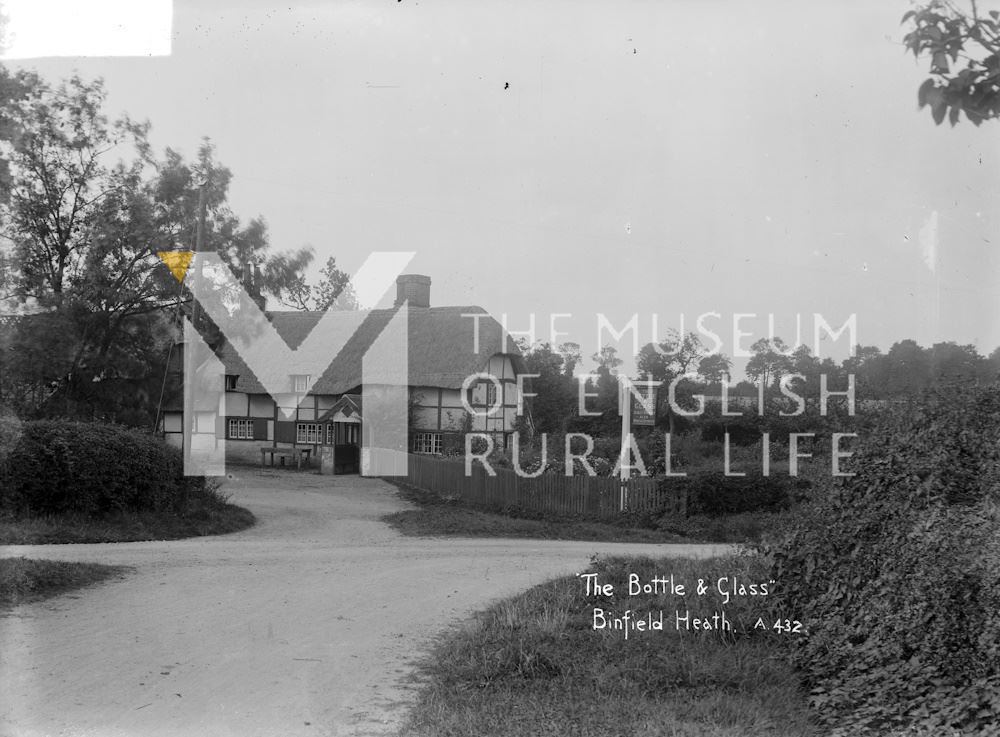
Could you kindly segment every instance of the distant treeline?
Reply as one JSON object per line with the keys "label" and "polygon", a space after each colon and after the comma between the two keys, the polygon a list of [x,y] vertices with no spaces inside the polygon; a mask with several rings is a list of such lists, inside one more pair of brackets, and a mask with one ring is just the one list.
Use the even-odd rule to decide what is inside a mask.
{"label": "distant treeline", "polygon": [[[819,359],[805,345],[792,350],[779,338],[759,340],[750,347],[753,352],[746,369],[746,379],[733,384],[731,376],[732,360],[720,353],[708,354],[696,335],[692,332],[680,339],[676,336],[656,346],[647,343],[637,357],[638,376],[664,383],[659,393],[657,426],[678,432],[699,421],[670,410],[667,388],[673,383],[677,405],[690,410],[698,407],[696,395],[718,399],[725,388],[734,411],[749,405],[745,398],[764,395],[768,404],[779,399],[783,389],[805,399],[818,399],[824,382],[829,391],[844,392],[853,374],[855,401],[860,406],[870,406],[872,402],[918,395],[921,391],[953,384],[991,384],[1000,378],[1000,347],[985,357],[973,346],[944,341],[927,348],[910,339],[897,342],[886,352],[875,346],[857,346],[854,355],[838,363],[829,358]],[[583,432],[606,437],[620,433],[617,371],[622,362],[613,346],[606,346],[592,357],[594,368],[580,371],[582,361],[578,345],[569,342],[554,348],[546,342],[530,346],[522,344],[528,373],[537,375],[527,386],[535,396],[528,399],[534,428],[536,432]],[[718,420],[718,402],[701,414],[702,421]],[[842,412],[842,402],[832,401],[830,412]],[[819,413],[815,403],[808,403],[808,414]]]}

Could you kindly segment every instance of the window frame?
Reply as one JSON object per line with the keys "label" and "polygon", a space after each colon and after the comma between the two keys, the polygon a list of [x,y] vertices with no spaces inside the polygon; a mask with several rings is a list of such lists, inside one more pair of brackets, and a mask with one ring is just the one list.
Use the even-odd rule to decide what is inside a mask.
{"label": "window frame", "polygon": [[296,422],[296,438],[295,442],[299,443],[315,445],[322,444],[322,432],[320,423],[310,422]]}
{"label": "window frame", "polygon": [[419,432],[414,434],[411,447],[413,453],[418,454],[439,455],[442,453],[443,443],[442,433],[438,432]]}
{"label": "window frame", "polygon": [[228,418],[227,427],[227,439],[242,440],[253,440],[255,439],[253,418]]}

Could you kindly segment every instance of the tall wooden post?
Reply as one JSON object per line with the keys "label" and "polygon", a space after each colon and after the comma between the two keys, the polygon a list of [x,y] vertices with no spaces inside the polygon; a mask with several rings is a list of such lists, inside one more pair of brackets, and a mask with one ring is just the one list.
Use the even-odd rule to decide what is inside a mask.
{"label": "tall wooden post", "polygon": [[[188,272],[184,277],[192,279],[188,289],[192,296],[190,322],[193,329],[197,330],[199,314],[199,304],[196,296],[199,292],[201,275],[201,264],[197,255],[203,250],[204,230],[207,209],[205,194],[207,180],[199,187],[199,201],[194,250],[194,273]],[[197,431],[197,420],[194,404],[194,388],[187,385],[189,381],[193,381],[196,367],[193,346],[185,341],[184,348],[184,380],[185,388],[184,421],[186,427],[190,430],[184,447],[185,459],[190,462],[194,436]]]}
{"label": "tall wooden post", "polygon": [[619,401],[622,421],[621,438],[621,447],[619,459],[620,501],[620,511],[624,512],[627,507],[628,483],[630,476],[631,459],[630,454],[631,448],[628,438],[631,428],[631,395],[629,389],[629,379],[624,376],[619,376]]}

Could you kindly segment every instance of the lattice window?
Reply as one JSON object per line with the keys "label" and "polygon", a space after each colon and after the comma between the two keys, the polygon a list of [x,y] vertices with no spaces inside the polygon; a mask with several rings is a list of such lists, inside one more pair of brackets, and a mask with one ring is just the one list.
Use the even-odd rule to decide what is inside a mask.
{"label": "lattice window", "polygon": [[441,433],[415,433],[413,440],[413,453],[440,454],[442,451],[442,437]]}
{"label": "lattice window", "polygon": [[321,435],[320,425],[316,423],[297,423],[296,428],[296,442],[311,444],[316,444],[320,443]]}
{"label": "lattice window", "polygon": [[232,439],[254,439],[254,424],[252,419],[230,419],[228,423],[228,437]]}

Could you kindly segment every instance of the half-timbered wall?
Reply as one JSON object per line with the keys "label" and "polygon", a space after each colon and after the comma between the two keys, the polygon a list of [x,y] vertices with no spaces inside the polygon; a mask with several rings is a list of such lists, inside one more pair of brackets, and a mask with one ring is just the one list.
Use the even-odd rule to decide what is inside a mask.
{"label": "half-timbered wall", "polygon": [[[490,358],[482,371],[495,377],[499,386],[484,378],[471,385],[466,395],[467,402],[476,412],[468,423],[468,412],[462,401],[462,390],[421,386],[411,387],[410,394],[413,405],[411,434],[453,435],[465,431],[493,433],[500,439],[513,431],[517,417],[518,392],[516,374],[509,356],[499,354]],[[305,429],[299,425],[313,425],[324,412],[334,405],[339,397],[331,395],[304,395],[285,393],[277,395],[276,400],[267,395],[226,392],[223,402],[223,413],[216,425],[217,436],[226,441],[227,457],[259,461],[259,446],[266,443],[319,446],[323,442],[321,429],[318,443],[303,441]],[[180,446],[183,428],[180,411],[164,414],[162,430],[168,442]]]}

